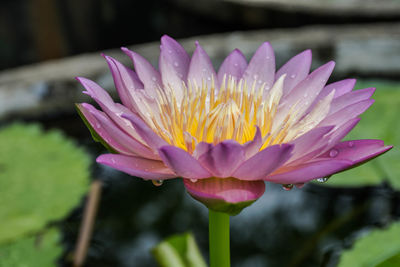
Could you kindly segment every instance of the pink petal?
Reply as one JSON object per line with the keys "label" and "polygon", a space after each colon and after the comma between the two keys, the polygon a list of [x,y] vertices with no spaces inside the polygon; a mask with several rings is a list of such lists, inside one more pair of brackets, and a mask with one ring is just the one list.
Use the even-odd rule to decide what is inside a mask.
{"label": "pink petal", "polygon": [[212,148],[213,144],[204,142],[201,142],[197,144],[194,151],[193,152],[192,156],[197,159],[206,152]]}
{"label": "pink petal", "polygon": [[136,156],[140,156],[146,158],[160,160],[159,156],[155,154],[146,146],[145,146],[124,132],[110,120],[108,116],[102,112],[96,109],[90,104],[84,103],[80,105],[80,109],[85,115],[91,125],[107,144],[120,153],[125,154]]}
{"label": "pink petal", "polygon": [[354,91],[352,91],[334,99],[331,104],[331,107],[328,115],[336,112],[346,107],[359,102],[370,98],[373,94],[375,90],[375,88],[365,88],[367,89],[362,89]]}
{"label": "pink petal", "polygon": [[243,180],[258,180],[266,178],[268,175],[283,164],[290,158],[293,145],[285,144],[280,145],[276,145],[268,147],[263,150],[259,152],[239,166],[236,170],[231,176]]}
{"label": "pink petal", "polygon": [[158,180],[176,178],[176,175],[169,169],[160,161],[151,160],[138,157],[128,156],[116,154],[103,154],[98,157],[96,161],[101,164],[103,164],[131,175],[137,177],[145,179]]}
{"label": "pink petal", "polygon": [[212,79],[216,80],[216,74],[211,61],[208,55],[199,44],[200,43],[196,42],[196,48],[191,59],[188,74],[188,80],[192,85],[195,81],[197,85],[201,87],[203,82],[210,88],[212,84]]}
{"label": "pink petal", "polygon": [[155,151],[162,146],[167,145],[168,145],[168,143],[154,132],[149,126],[138,117],[136,115],[132,114],[123,114],[122,117],[130,121],[134,128],[143,140]]}
{"label": "pink petal", "polygon": [[384,142],[381,140],[365,139],[367,140],[354,140],[341,142],[325,153],[319,156],[318,158],[333,158],[343,160],[348,160],[352,161],[354,165],[358,165],[376,157],[391,149],[393,146],[384,146]]}
{"label": "pink petal", "polygon": [[247,62],[245,57],[241,51],[237,49],[235,49],[227,56],[221,65],[218,72],[218,79],[219,83],[222,83],[224,76],[225,74],[227,80],[229,76],[235,77],[238,81],[242,76],[247,66]]}
{"label": "pink petal", "polygon": [[99,104],[102,109],[119,127],[138,141],[143,143],[143,140],[129,122],[125,119],[120,116],[124,113],[133,114],[128,108],[122,105],[114,103],[112,99],[106,91],[94,82],[88,79],[80,77],[75,78],[84,86],[87,91],[84,91],[84,93],[89,95]]}
{"label": "pink petal", "polygon": [[332,125],[339,126],[348,121],[351,119],[355,118],[361,114],[365,111],[374,103],[374,99],[367,99],[354,104],[348,106],[326,117],[318,126],[323,126]]}
{"label": "pink petal", "polygon": [[209,179],[204,179],[193,182],[188,179],[183,179],[186,188],[190,195],[204,204],[210,209],[227,213],[235,216],[238,213],[245,207],[249,205],[262,196],[265,190],[265,183],[262,181],[244,181],[232,178],[218,179],[220,178],[211,178]]}
{"label": "pink petal", "polygon": [[245,154],[245,158],[247,159],[258,153],[263,144],[262,141],[262,137],[261,132],[258,126],[256,126],[256,132],[254,137],[253,140],[247,142],[242,146],[244,146]]}
{"label": "pink petal", "polygon": [[306,162],[295,166],[279,168],[276,172],[266,178],[265,180],[276,183],[285,184],[291,184],[304,183],[314,179],[326,177],[345,169],[349,168],[353,163],[348,160],[325,159],[323,160],[314,161],[310,162]]}
{"label": "pink petal", "polygon": [[312,59],[312,55],[311,50],[306,50],[292,58],[280,68],[277,72],[275,76],[275,81],[284,74],[287,74],[284,82],[283,91],[283,96],[285,96],[300,82],[306,78],[310,70],[311,63]]}
{"label": "pink petal", "polygon": [[347,93],[352,91],[356,82],[356,79],[347,79],[332,83],[326,86],[321,92],[319,96],[320,100],[321,99],[328,95],[331,91],[335,90],[335,93],[334,98],[340,97],[341,96]]}
{"label": "pink petal", "polygon": [[174,146],[164,146],[159,149],[159,154],[162,159],[167,166],[171,169],[179,176],[185,178],[199,179],[203,178],[207,178],[213,176],[203,167],[202,167],[200,163],[188,153],[182,149]]}
{"label": "pink petal", "polygon": [[111,71],[117,91],[122,102],[125,106],[134,111],[135,109],[132,93],[132,91],[139,89],[144,89],[143,85],[134,71],[128,68],[118,61],[111,57],[104,55],[107,62]]}
{"label": "pink petal", "polygon": [[331,131],[334,127],[332,126],[324,126],[326,127],[321,127],[315,128],[302,135],[291,142],[289,143],[294,145],[294,148],[292,152],[292,155],[289,161],[290,162],[294,161],[306,155],[311,151],[315,150],[315,146],[322,137]]}
{"label": "pink petal", "polygon": [[[304,151],[304,154],[299,154],[295,159],[290,161],[289,165],[294,165],[301,164],[314,158],[328,150],[338,143],[341,140],[357,125],[361,118],[353,118],[346,122],[336,129],[330,132],[324,136],[320,138],[315,139],[315,145],[311,146],[309,150]],[[318,129],[329,127],[333,126],[326,126],[324,127],[319,127],[315,129]]]}
{"label": "pink petal", "polygon": [[310,106],[317,97],[323,88],[332,72],[335,64],[332,60],[314,71],[304,80],[294,87],[290,93],[283,100],[284,106],[277,111],[280,113],[287,114],[291,107],[297,103],[296,108],[299,114],[303,114]]}
{"label": "pink petal", "polygon": [[161,77],[157,70],[142,56],[122,46],[122,51],[126,53],[132,60],[137,74],[139,78],[144,85],[144,88],[148,94],[152,97],[157,97],[157,92],[156,94],[157,89],[162,87]]}
{"label": "pink petal", "polygon": [[222,142],[210,147],[210,149],[201,155],[198,160],[206,169],[212,173],[214,177],[219,177],[221,178],[230,177],[232,173],[245,159],[244,154],[244,149],[240,144],[233,140],[226,140]]}
{"label": "pink petal", "polygon": [[159,67],[161,74],[162,81],[165,88],[166,87],[171,86],[175,90],[175,94],[179,103],[182,101],[184,87],[183,89],[182,81],[186,81],[187,77],[187,73],[189,68],[190,58],[182,46],[172,38],[166,35],[161,38],[161,49],[159,61]]}
{"label": "pink petal", "polygon": [[246,82],[250,89],[254,82],[258,85],[266,84],[265,90],[267,90],[272,87],[274,82],[275,72],[275,59],[274,52],[271,46],[267,41],[259,47],[253,56],[248,65],[243,75],[243,78]]}

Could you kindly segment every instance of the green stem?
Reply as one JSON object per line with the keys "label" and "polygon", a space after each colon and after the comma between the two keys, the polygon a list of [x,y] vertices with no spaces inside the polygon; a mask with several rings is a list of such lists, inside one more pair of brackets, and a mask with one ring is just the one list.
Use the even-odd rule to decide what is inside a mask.
{"label": "green stem", "polygon": [[209,210],[209,241],[210,263],[210,267],[230,267],[230,255],[229,218],[229,214]]}

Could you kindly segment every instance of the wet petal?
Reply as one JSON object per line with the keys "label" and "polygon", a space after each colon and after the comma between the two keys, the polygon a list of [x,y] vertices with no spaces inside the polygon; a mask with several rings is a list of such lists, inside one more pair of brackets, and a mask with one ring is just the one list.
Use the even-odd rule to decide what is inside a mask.
{"label": "wet petal", "polygon": [[124,47],[123,46],[122,51],[124,52],[130,57],[133,62],[136,72],[139,78],[144,85],[144,88],[148,94],[152,97],[157,97],[156,90],[157,88],[161,88],[162,84],[161,77],[159,73],[145,58],[138,54]]}
{"label": "wet petal", "polygon": [[364,88],[366,89],[355,90],[357,91],[352,91],[334,99],[331,104],[331,108],[330,109],[329,114],[332,114],[346,107],[359,102],[365,100],[369,99],[373,94],[375,90],[375,88]]}
{"label": "wet petal", "polygon": [[145,158],[156,159],[161,159],[155,154],[147,147],[122,131],[107,115],[93,107],[93,106],[89,104],[84,103],[77,106],[78,107],[92,127],[107,144],[113,149],[120,153],[135,156],[139,155]]}
{"label": "wet petal", "polygon": [[134,106],[134,103],[132,93],[135,90],[142,89],[144,88],[137,75],[134,71],[128,68],[118,61],[113,58],[109,56],[104,55],[107,62],[111,71],[114,81],[114,83],[122,103],[126,106],[132,110],[136,110],[137,107]]}
{"label": "wet petal", "polygon": [[319,156],[318,158],[330,158],[348,160],[352,161],[354,165],[358,165],[374,158],[384,153],[392,148],[392,146],[384,146],[384,142],[381,140],[366,139],[364,140],[354,140],[341,142],[325,153]]}
{"label": "wet petal", "polygon": [[189,179],[184,179],[184,184],[188,192],[191,196],[204,204],[210,209],[227,213],[231,215],[235,215],[241,211],[244,208],[252,204],[256,200],[262,196],[265,190],[265,183],[262,181],[244,181],[232,178],[221,179],[217,178],[210,178],[208,179],[204,179],[193,182]]}
{"label": "wet petal", "polygon": [[285,184],[291,184],[304,183],[310,181],[310,180],[329,176],[335,173],[348,168],[353,164],[350,160],[323,159],[304,163],[294,166],[281,168],[271,175],[264,180],[276,183]]}
{"label": "wet petal", "polygon": [[126,173],[133,176],[139,177],[145,179],[159,180],[165,179],[176,178],[176,175],[169,169],[160,161],[151,160],[138,157],[128,156],[116,154],[104,154],[99,156],[96,160],[98,163],[106,165]]}
{"label": "wet petal", "polygon": [[212,79],[216,80],[216,74],[211,61],[208,55],[199,44],[200,43],[196,42],[196,48],[193,54],[190,64],[188,74],[188,81],[193,84],[195,82],[200,88],[203,82],[210,88],[212,84]]}
{"label": "wet petal", "polygon": [[277,72],[275,76],[275,80],[276,80],[283,75],[286,74],[286,78],[284,82],[283,91],[283,95],[285,96],[300,82],[306,78],[310,70],[312,55],[311,50],[306,50],[292,58],[280,68]]}
{"label": "wet petal", "polygon": [[254,155],[254,156],[247,160],[241,165],[240,165],[231,176],[242,180],[258,180],[266,178],[269,174],[286,162],[290,157],[293,145],[285,144],[280,145],[276,145],[268,147]]}
{"label": "wet petal", "polygon": [[223,178],[231,176],[232,172],[244,161],[245,157],[243,148],[240,144],[235,141],[231,140],[226,140],[214,146],[211,146],[209,150],[202,154],[199,158],[199,162],[212,173],[214,177],[219,177]]}
{"label": "wet petal", "polygon": [[134,128],[137,132],[148,145],[150,147],[155,151],[162,146],[167,145],[168,143],[155,133],[147,124],[143,122],[140,118],[133,114],[123,114],[122,117],[130,121]]}
{"label": "wet petal", "polygon": [[177,147],[173,146],[164,146],[159,149],[159,154],[162,159],[167,166],[171,169],[179,176],[185,178],[190,178],[194,179],[207,178],[213,176],[203,167],[202,167],[200,163],[187,152]]}
{"label": "wet petal", "polygon": [[271,45],[267,41],[259,47],[253,56],[248,65],[243,75],[243,78],[246,82],[249,87],[251,87],[255,81],[259,85],[266,84],[266,90],[272,87],[274,82],[275,72],[275,57],[274,52]]}
{"label": "wet petal", "polygon": [[227,56],[221,65],[218,72],[218,79],[219,85],[223,80],[225,74],[227,80],[229,76],[235,77],[238,81],[242,76],[247,66],[247,62],[245,57],[241,51],[237,49],[235,49]]}
{"label": "wet petal", "polygon": [[159,67],[161,74],[161,76],[164,87],[172,87],[179,103],[181,102],[183,95],[183,88],[182,81],[186,81],[187,77],[187,73],[189,68],[190,58],[183,47],[171,37],[164,35],[161,39],[161,49],[159,61]]}
{"label": "wet petal", "polygon": [[144,141],[132,126],[127,120],[121,117],[122,113],[131,114],[135,115],[126,107],[122,105],[114,103],[114,102],[107,92],[96,83],[88,79],[80,77],[75,78],[85,87],[86,91],[83,92],[92,97],[99,105],[106,114],[122,129],[127,133],[140,142],[143,143]]}

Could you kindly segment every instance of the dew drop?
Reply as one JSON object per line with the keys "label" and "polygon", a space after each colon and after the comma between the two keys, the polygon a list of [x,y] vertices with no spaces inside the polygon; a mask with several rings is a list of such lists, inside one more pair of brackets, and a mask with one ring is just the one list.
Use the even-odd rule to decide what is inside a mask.
{"label": "dew drop", "polygon": [[336,157],[339,153],[340,152],[336,149],[332,149],[331,151],[330,149],[329,156],[332,158]]}
{"label": "dew drop", "polygon": [[211,81],[211,77],[207,77],[207,80],[210,81]]}
{"label": "dew drop", "polygon": [[293,74],[289,77],[293,79],[296,77],[296,74]]}
{"label": "dew drop", "polygon": [[270,56],[266,56],[266,60],[269,60],[270,58]]}
{"label": "dew drop", "polygon": [[293,184],[283,184],[282,187],[284,190],[289,191],[293,188]]}
{"label": "dew drop", "polygon": [[300,189],[303,187],[304,187],[305,183],[299,183],[295,185],[297,186],[296,187]]}
{"label": "dew drop", "polygon": [[353,141],[349,141],[348,143],[348,147],[350,147],[350,148],[354,147],[354,142]]}
{"label": "dew drop", "polygon": [[234,67],[238,67],[238,63],[234,63]]}
{"label": "dew drop", "polygon": [[98,123],[96,123],[96,128],[99,129],[101,128],[101,125]]}
{"label": "dew drop", "polygon": [[175,67],[179,67],[179,63],[176,61],[175,60],[174,65]]}
{"label": "dew drop", "polygon": [[152,180],[153,185],[156,186],[161,186],[163,184],[163,180]]}
{"label": "dew drop", "polygon": [[111,158],[111,161],[114,165],[116,162],[114,158]]}
{"label": "dew drop", "polygon": [[323,177],[325,178],[320,178],[316,179],[317,182],[324,183],[328,181],[329,177]]}
{"label": "dew drop", "polygon": [[195,183],[199,180],[197,179],[191,179],[189,180],[193,183]]}
{"label": "dew drop", "polygon": [[151,80],[155,82],[157,80],[155,76],[154,75],[151,79],[153,79]]}

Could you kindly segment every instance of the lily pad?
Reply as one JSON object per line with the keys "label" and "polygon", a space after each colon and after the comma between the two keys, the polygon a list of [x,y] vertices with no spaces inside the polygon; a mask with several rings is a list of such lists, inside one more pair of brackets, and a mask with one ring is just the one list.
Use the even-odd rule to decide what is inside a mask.
{"label": "lily pad", "polygon": [[341,257],[338,267],[351,267],[358,266],[373,267],[377,266],[382,267],[400,266],[400,244],[399,240],[400,232],[400,223],[393,223],[388,229],[379,229],[373,230],[364,236],[360,238],[354,243],[353,248],[344,252]]}
{"label": "lily pad", "polygon": [[398,116],[400,112],[400,83],[395,83],[371,81],[372,82],[362,82],[357,84],[357,88],[375,87],[377,88],[373,98],[376,100],[372,107],[361,116],[361,121],[346,138],[347,140],[360,139],[382,139],[388,145],[393,145],[394,149],[383,155],[363,165],[345,172],[334,175],[325,185],[330,186],[339,186],[352,187],[359,186],[378,185],[385,181],[391,184],[396,189],[400,190],[400,168],[398,168],[398,162],[400,162],[400,152],[398,148],[400,147],[400,120]]}
{"label": "lily pad", "polygon": [[205,267],[207,266],[203,258],[192,234],[188,233],[183,233],[185,234],[174,235],[168,238],[164,241],[157,245],[152,251],[153,254],[161,267]]}
{"label": "lily pad", "polygon": [[61,255],[63,250],[59,244],[61,235],[59,231],[55,229],[50,229],[44,233],[34,236],[22,238],[12,243],[0,246],[0,267],[47,267],[56,266],[56,261]]}
{"label": "lily pad", "polygon": [[70,140],[66,138],[58,131],[50,131],[46,133],[37,125],[15,124],[0,130],[0,236],[0,244],[12,241],[25,235],[37,232],[50,222],[64,218],[79,202],[83,194],[87,191],[89,179],[89,168],[90,161],[87,154]]}

